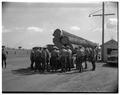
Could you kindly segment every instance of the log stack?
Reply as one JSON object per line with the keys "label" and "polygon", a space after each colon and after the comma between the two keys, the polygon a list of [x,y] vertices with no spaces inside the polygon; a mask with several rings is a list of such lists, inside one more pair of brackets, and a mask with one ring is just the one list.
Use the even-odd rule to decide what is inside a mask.
{"label": "log stack", "polygon": [[53,34],[54,38],[53,37],[53,42],[58,48],[62,48],[60,47],[68,45],[72,48],[70,49],[74,49],[74,48],[79,46],[80,45],[84,46],[85,47],[89,47],[93,48],[93,47],[97,46],[97,44],[87,40],[83,38],[77,36],[69,33],[63,30],[57,29],[56,29]]}

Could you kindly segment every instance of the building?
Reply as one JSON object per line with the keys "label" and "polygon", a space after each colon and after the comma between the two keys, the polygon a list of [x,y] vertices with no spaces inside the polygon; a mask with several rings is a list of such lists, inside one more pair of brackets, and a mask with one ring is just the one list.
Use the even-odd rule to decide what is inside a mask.
{"label": "building", "polygon": [[[111,54],[113,51],[117,51],[117,56],[118,54],[118,42],[113,39],[110,40],[105,43],[104,44],[104,56],[103,61],[107,62],[107,59],[110,54],[111,56]],[[102,48],[102,45],[101,46]],[[102,53],[102,50],[101,51]]]}
{"label": "building", "polygon": [[97,61],[101,61],[101,48],[98,48],[98,50]]}

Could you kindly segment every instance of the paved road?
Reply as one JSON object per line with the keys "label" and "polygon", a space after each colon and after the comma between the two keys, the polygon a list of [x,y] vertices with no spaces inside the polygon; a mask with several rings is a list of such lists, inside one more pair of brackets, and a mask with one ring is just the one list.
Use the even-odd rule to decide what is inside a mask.
{"label": "paved road", "polygon": [[15,58],[11,58],[7,60],[8,66],[7,64],[7,68],[2,70],[2,91],[16,91],[39,92],[112,92],[116,90],[118,82],[117,78],[118,76],[118,69],[115,67],[110,66],[106,65],[103,63],[96,63],[97,66],[96,71],[91,71],[91,67],[92,68],[90,63],[88,63],[88,69],[86,70],[82,73],[78,73],[78,71],[74,70],[71,71],[66,73],[62,73],[58,72],[54,73],[47,73],[47,72],[43,74],[32,72],[34,71],[30,71],[30,70],[28,67],[30,63],[29,61],[29,57],[20,57]]}

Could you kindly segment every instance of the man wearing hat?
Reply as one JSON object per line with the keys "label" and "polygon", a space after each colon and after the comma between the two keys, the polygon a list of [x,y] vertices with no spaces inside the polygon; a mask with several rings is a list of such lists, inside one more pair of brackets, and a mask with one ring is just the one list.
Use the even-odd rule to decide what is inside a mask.
{"label": "man wearing hat", "polygon": [[88,54],[88,50],[86,46],[84,49],[85,56],[84,56],[85,68],[86,70],[87,68],[87,62]]}
{"label": "man wearing hat", "polygon": [[56,71],[57,69],[58,64],[59,52],[57,49],[59,49],[55,46],[54,45],[53,50],[51,53],[50,64],[52,71]]}
{"label": "man wearing hat", "polygon": [[41,53],[41,47],[37,47],[35,51],[35,72],[37,70],[41,71],[41,64],[42,60],[41,55],[42,51]]}
{"label": "man wearing hat", "polygon": [[90,58],[92,65],[92,71],[94,71],[96,67],[96,63],[95,65],[96,59],[96,53],[95,49],[91,49],[91,54]]}
{"label": "man wearing hat", "polygon": [[69,46],[65,47],[67,48],[67,68],[66,69],[70,71],[71,69],[72,62],[71,64],[72,58],[72,52]]}
{"label": "man wearing hat", "polygon": [[[42,54],[41,52],[42,64],[42,70],[44,73],[45,69],[46,65],[47,66],[47,72],[48,70],[48,65],[49,59],[50,55],[49,57],[49,52],[47,48],[48,47],[43,47]],[[46,63],[47,63],[48,64],[46,64]]]}
{"label": "man wearing hat", "polygon": [[7,54],[7,50],[6,52],[5,47],[2,46],[2,69],[4,64],[6,69],[6,67],[7,63],[6,65]]}
{"label": "man wearing hat", "polygon": [[45,48],[46,54],[46,68],[48,72],[50,68],[49,67],[50,57],[50,53],[47,47]]}
{"label": "man wearing hat", "polygon": [[61,71],[66,71],[67,63],[67,57],[68,53],[65,47],[66,46],[62,46],[61,50],[60,51],[60,59],[61,67]]}
{"label": "man wearing hat", "polygon": [[78,72],[82,72],[83,66],[82,68],[83,56],[82,46],[80,45],[77,51],[76,56],[76,68],[80,71]]}
{"label": "man wearing hat", "polygon": [[31,51],[30,56],[31,65],[30,66],[31,70],[35,69],[33,67],[33,66],[35,62],[35,48],[33,47]]}

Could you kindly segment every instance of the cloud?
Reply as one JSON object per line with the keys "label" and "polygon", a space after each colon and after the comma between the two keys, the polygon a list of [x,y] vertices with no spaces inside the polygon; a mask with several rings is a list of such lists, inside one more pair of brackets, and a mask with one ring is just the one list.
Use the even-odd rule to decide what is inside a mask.
{"label": "cloud", "polygon": [[2,32],[4,33],[13,32],[17,32],[15,31],[20,32],[26,31],[25,30],[25,28],[23,27],[15,27],[7,28],[4,26],[2,26]]}
{"label": "cloud", "polygon": [[116,22],[117,24],[117,18],[110,18],[109,20],[112,22]]}
{"label": "cloud", "polygon": [[4,33],[11,32],[11,30],[6,28],[3,26],[2,27],[2,32]]}
{"label": "cloud", "polygon": [[38,27],[32,27],[34,26],[25,28],[23,27],[13,27],[9,29],[4,26],[2,26],[2,32],[4,33],[13,32],[17,32],[15,31],[20,32],[22,32],[27,30],[31,32],[43,32],[43,29]]}
{"label": "cloud", "polygon": [[43,29],[42,28],[31,26],[33,27],[29,27],[26,29],[32,31],[37,32],[43,32]]}
{"label": "cloud", "polygon": [[77,26],[73,26],[69,29],[76,31],[79,31],[80,29],[81,28]]}
{"label": "cloud", "polygon": [[25,28],[21,27],[15,27],[14,30],[23,30]]}
{"label": "cloud", "polygon": [[90,31],[93,32],[97,32],[102,31],[102,28],[98,27]]}
{"label": "cloud", "polygon": [[113,29],[117,27],[117,18],[110,18],[106,24],[106,28],[109,29]]}

